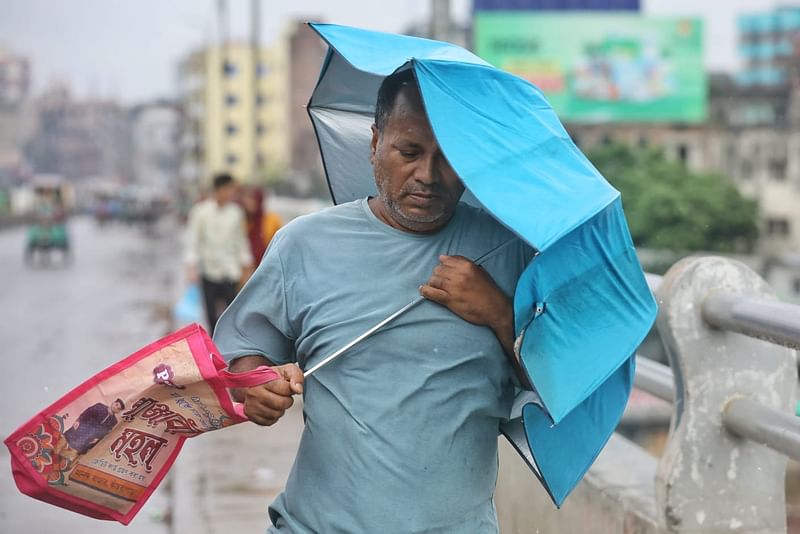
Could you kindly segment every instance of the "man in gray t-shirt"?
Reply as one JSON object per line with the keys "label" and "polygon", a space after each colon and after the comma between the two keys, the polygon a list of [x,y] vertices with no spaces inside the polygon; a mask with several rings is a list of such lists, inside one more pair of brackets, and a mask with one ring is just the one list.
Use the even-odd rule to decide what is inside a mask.
{"label": "man in gray t-shirt", "polygon": [[[235,393],[249,417],[259,424],[272,425],[292,403],[291,395],[303,392],[305,427],[296,459],[284,491],[270,507],[271,532],[316,533],[481,533],[498,532],[492,497],[497,474],[497,437],[500,424],[508,417],[520,371],[513,353],[513,312],[510,298],[518,278],[533,251],[487,214],[458,202],[464,188],[444,157],[426,119],[414,81],[409,71],[387,77],[379,92],[372,143],[372,157],[379,197],[351,202],[293,221],[276,235],[259,268],[218,323],[215,340],[234,372],[265,364],[276,366],[286,379]],[[301,368],[310,367],[420,294],[429,299],[312,376],[304,385]],[[469,261],[483,256],[480,267]]]}

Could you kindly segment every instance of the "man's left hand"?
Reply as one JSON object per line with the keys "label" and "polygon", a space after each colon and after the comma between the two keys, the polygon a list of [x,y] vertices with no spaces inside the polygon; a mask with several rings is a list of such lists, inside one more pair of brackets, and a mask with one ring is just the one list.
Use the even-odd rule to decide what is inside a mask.
{"label": "man's left hand", "polygon": [[513,329],[513,308],[510,300],[496,284],[489,274],[480,266],[461,256],[443,256],[439,257],[441,263],[436,267],[427,283],[420,288],[420,293],[426,298],[444,306],[463,319],[473,324],[490,327],[497,335]]}
{"label": "man's left hand", "polygon": [[463,319],[471,323],[491,328],[509,359],[524,387],[532,389],[525,374],[514,352],[514,323],[513,306],[511,300],[497,285],[488,273],[480,266],[461,256],[443,256],[439,257],[441,263],[436,267],[427,283],[419,288],[421,295],[444,306]]}

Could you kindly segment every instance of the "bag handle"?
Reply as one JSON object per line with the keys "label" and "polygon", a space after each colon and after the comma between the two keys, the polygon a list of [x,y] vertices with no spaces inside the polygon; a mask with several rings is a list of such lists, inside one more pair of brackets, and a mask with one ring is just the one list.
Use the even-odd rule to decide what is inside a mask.
{"label": "bag handle", "polygon": [[260,366],[252,370],[239,373],[232,373],[227,370],[222,370],[218,371],[218,376],[222,384],[228,388],[247,388],[265,384],[274,380],[283,379],[283,376],[272,368],[267,366]]}
{"label": "bag handle", "polygon": [[[258,386],[276,380],[283,379],[283,376],[269,366],[260,366],[252,370],[240,373],[232,373],[227,370],[218,370],[218,376],[221,383],[228,388],[246,388]],[[243,420],[249,420],[244,411],[244,404],[237,402],[233,402],[233,409],[236,416]]]}

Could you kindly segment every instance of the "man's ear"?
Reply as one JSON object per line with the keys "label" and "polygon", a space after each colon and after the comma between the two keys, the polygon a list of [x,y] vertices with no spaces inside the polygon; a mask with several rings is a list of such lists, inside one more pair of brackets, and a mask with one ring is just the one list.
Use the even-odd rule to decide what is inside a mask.
{"label": "man's ear", "polygon": [[375,165],[375,160],[374,160],[377,148],[377,145],[380,137],[380,133],[377,128],[375,124],[372,124],[371,129],[372,134],[371,143],[370,160],[371,164]]}

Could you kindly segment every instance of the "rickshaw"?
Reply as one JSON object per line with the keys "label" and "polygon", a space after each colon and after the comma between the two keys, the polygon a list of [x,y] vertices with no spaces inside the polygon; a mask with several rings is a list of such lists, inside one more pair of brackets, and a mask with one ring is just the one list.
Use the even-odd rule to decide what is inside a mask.
{"label": "rickshaw", "polygon": [[25,259],[28,264],[32,264],[37,252],[47,260],[52,250],[59,250],[65,262],[71,259],[70,243],[66,223],[68,211],[67,207],[68,183],[59,177],[48,176],[37,179],[34,183],[33,219],[28,229],[25,253]]}

